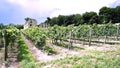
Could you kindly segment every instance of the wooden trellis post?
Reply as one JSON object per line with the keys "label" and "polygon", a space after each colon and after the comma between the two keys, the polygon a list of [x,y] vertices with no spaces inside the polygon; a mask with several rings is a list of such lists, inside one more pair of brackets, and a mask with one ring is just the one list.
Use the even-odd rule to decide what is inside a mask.
{"label": "wooden trellis post", "polygon": [[72,29],[70,32],[69,41],[70,45],[68,47],[69,50],[72,45],[73,41],[72,40],[73,34],[72,33]]}
{"label": "wooden trellis post", "polygon": [[116,39],[118,42],[119,30],[119,26],[117,24],[117,28]]}
{"label": "wooden trellis post", "polygon": [[91,45],[92,33],[92,28],[90,26],[89,37],[89,47]]}
{"label": "wooden trellis post", "polygon": [[7,42],[6,31],[5,29],[3,36],[4,40],[4,61],[7,61],[7,57],[8,57],[7,52],[8,48],[7,50],[7,44],[9,44],[5,42]]}

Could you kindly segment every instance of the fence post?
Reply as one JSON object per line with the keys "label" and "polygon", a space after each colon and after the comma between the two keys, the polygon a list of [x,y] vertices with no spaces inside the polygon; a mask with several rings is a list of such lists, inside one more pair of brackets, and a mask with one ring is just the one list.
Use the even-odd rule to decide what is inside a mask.
{"label": "fence post", "polygon": [[105,35],[104,45],[105,43],[106,45],[107,39],[107,35]]}
{"label": "fence post", "polygon": [[116,40],[118,41],[119,30],[119,26],[117,24],[117,29]]}
{"label": "fence post", "polygon": [[91,42],[92,34],[92,28],[90,26],[89,37],[89,46],[91,46]]}
{"label": "fence post", "polygon": [[69,42],[70,44],[68,47],[69,50],[70,48],[71,47],[73,42],[72,39],[72,29],[70,32]]}
{"label": "fence post", "polygon": [[6,35],[6,31],[5,29],[3,37],[4,39],[4,61],[7,61],[7,49],[6,38],[7,38]]}

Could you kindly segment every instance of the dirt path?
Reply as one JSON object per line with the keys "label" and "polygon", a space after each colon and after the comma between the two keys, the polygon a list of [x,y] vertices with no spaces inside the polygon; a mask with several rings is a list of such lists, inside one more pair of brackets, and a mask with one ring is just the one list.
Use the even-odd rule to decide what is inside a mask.
{"label": "dirt path", "polygon": [[24,39],[26,43],[28,46],[28,47],[33,55],[36,59],[36,61],[42,61],[40,62],[44,61],[42,62],[49,61],[54,58],[52,56],[48,56],[48,55],[37,48],[35,46],[31,41],[32,40],[28,40],[24,35]]}
{"label": "dirt path", "polygon": [[106,45],[98,46],[94,46],[86,47],[86,49],[94,50],[103,51],[109,51],[116,50],[115,46],[119,46],[118,45],[114,45],[104,44]]}
{"label": "dirt path", "polygon": [[49,45],[56,49],[56,50],[60,53],[54,56],[56,58],[64,58],[69,55],[70,56],[77,55],[81,55],[86,54],[88,53],[84,50],[77,50],[69,49],[55,45],[52,45],[49,41],[48,45]]}
{"label": "dirt path", "polygon": [[[104,51],[115,50],[117,49],[113,47],[118,45],[116,45],[104,44],[103,44],[99,46],[96,45],[96,46],[82,45],[84,44],[73,43],[73,46],[82,47],[86,49],[87,51],[87,49],[89,50],[93,50]],[[68,44],[68,42],[64,42],[67,44]]]}
{"label": "dirt path", "polygon": [[[53,47],[60,53],[56,55],[47,55],[47,53],[42,52],[42,51],[35,47],[35,45],[29,40],[24,36],[24,39],[26,43],[31,51],[31,52],[36,59],[36,60],[41,62],[45,62],[58,59],[63,58],[65,58],[68,54],[69,56],[76,55],[82,55],[87,53],[84,53],[84,51],[79,51],[71,50],[61,47],[55,45],[51,46]],[[52,45],[50,43],[47,44]]]}
{"label": "dirt path", "polygon": [[5,65],[3,64],[4,62],[4,49],[3,44],[1,38],[0,41],[0,68],[3,67],[1,68],[5,68]]}
{"label": "dirt path", "polygon": [[[83,45],[83,44],[76,43],[76,42],[81,42],[82,41],[76,40],[76,42],[73,42],[73,46],[82,47],[86,49],[90,49],[90,50],[98,50],[98,51],[108,51],[108,50],[116,50],[116,48],[113,47],[118,45],[118,44],[115,45],[110,45],[110,44],[101,44],[99,43],[99,44],[97,43],[98,45],[94,46],[94,45],[89,46],[89,45]],[[69,42],[64,42],[65,44],[69,44]],[[111,41],[111,42],[119,42],[119,41]],[[73,41],[74,41],[74,40]]]}

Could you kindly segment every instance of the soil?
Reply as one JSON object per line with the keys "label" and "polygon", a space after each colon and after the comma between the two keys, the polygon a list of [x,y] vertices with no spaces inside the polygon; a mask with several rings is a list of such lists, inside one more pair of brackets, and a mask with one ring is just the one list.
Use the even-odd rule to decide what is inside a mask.
{"label": "soil", "polygon": [[[111,50],[115,50],[117,49],[113,47],[118,45],[115,45],[105,44],[101,44],[97,46],[93,46],[85,45],[77,43],[73,43],[73,46],[81,47],[86,49],[87,51],[87,49],[92,50],[105,51]],[[69,44],[69,42],[64,42],[65,44]],[[81,42],[77,40],[76,40],[76,42]],[[114,42],[116,42],[115,40]],[[111,42],[112,42],[112,41],[111,40]],[[118,42],[118,41],[117,40],[117,42]]]}
{"label": "soil", "polygon": [[0,67],[1,67],[5,66],[3,65],[4,61],[3,58],[4,60],[3,54],[4,56],[3,52],[3,48],[0,48]]}

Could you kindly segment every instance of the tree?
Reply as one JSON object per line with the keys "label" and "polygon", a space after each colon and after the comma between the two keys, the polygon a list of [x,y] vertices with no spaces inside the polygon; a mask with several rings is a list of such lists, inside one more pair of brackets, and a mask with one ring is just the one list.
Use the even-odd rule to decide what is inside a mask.
{"label": "tree", "polygon": [[51,25],[52,26],[51,18],[49,17],[46,18],[48,19],[44,22]]}
{"label": "tree", "polygon": [[4,26],[1,22],[0,24],[0,29],[3,29],[4,27]]}
{"label": "tree", "polygon": [[105,24],[109,22],[111,19],[112,21],[112,14],[111,16],[112,12],[112,9],[108,7],[102,7],[99,11],[99,15],[101,19],[101,22]]}
{"label": "tree", "polygon": [[68,16],[59,15],[58,18],[58,24],[56,24],[61,26],[62,25],[66,26],[67,24],[67,19],[66,21],[67,17]]}
{"label": "tree", "polygon": [[115,13],[115,14],[114,18],[115,16],[114,20],[115,24],[116,23],[120,22],[120,6],[117,6],[114,11]]}
{"label": "tree", "polygon": [[52,26],[56,24],[59,24],[60,26],[60,23],[58,23],[58,18],[54,17],[55,18],[52,18],[50,22]]}
{"label": "tree", "polygon": [[75,20],[73,19],[75,19],[75,15],[71,15],[67,17],[67,26],[73,24],[74,24]]}
{"label": "tree", "polygon": [[83,23],[86,24],[84,23],[88,24],[92,24],[97,22],[97,16],[98,16],[96,12],[87,12],[82,15],[83,19]]}
{"label": "tree", "polygon": [[81,24],[83,24],[83,20],[81,15],[80,14],[76,14],[74,18],[74,25],[77,26]]}
{"label": "tree", "polygon": [[26,21],[30,20],[31,18],[30,17],[26,17],[25,20]]}
{"label": "tree", "polygon": [[93,12],[86,12],[81,15],[80,14],[76,14],[64,16],[65,15],[59,15],[58,17],[50,18],[48,17],[46,21],[44,22],[50,23],[53,27],[53,25],[57,25],[62,26],[60,25],[67,26],[73,24],[76,26],[80,25],[81,24],[104,24],[102,23],[106,24],[110,22],[115,23],[116,23],[120,22],[120,6],[115,7],[117,8],[103,7],[99,10],[99,15],[95,12],[91,11]]}
{"label": "tree", "polygon": [[21,29],[23,29],[23,25],[20,25],[19,24],[15,25],[16,28],[20,30]]}

